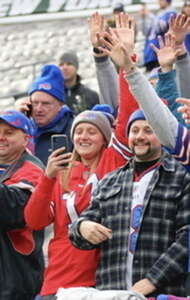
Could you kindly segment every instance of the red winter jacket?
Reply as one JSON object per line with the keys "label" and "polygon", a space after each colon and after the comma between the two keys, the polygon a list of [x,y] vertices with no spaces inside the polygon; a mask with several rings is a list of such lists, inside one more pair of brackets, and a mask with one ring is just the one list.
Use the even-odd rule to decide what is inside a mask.
{"label": "red winter jacket", "polygon": [[86,175],[88,171],[82,163],[77,163],[72,169],[70,180],[70,188],[72,193],[68,194],[63,192],[60,182],[59,176],[55,179],[50,179],[45,176],[42,176],[37,187],[25,209],[25,216],[27,224],[33,229],[41,229],[53,222],[54,224],[54,237],[50,242],[48,250],[49,258],[48,266],[45,272],[43,286],[41,291],[41,295],[48,295],[56,293],[59,287],[64,287],[95,286],[95,272],[97,267],[99,255],[99,250],[84,251],[76,248],[72,245],[68,237],[68,229],[69,225],[89,204],[91,194],[92,190],[100,179],[106,174],[116,169],[124,164],[133,155],[127,147],[127,140],[125,136],[125,130],[128,119],[132,111],[138,107],[133,97],[130,93],[126,82],[123,78],[123,73],[121,76],[125,91],[121,97],[116,130],[112,137],[112,141],[109,147],[103,152],[95,173],[87,180]]}
{"label": "red winter jacket", "polygon": [[0,225],[1,223],[0,237],[0,299],[4,299],[6,294],[6,300],[21,299],[30,300],[37,294],[41,286],[43,270],[43,257],[42,252],[43,232],[35,232],[28,228],[25,224],[23,213],[26,204],[40,177],[43,173],[43,167],[41,163],[38,159],[26,152],[24,152],[20,159],[9,167],[0,177]]}

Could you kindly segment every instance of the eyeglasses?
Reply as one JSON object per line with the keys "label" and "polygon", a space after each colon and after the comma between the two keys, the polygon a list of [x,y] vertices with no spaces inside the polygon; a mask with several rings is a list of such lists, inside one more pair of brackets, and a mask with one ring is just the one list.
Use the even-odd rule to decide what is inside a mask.
{"label": "eyeglasses", "polygon": [[54,104],[54,103],[46,101],[46,102],[32,101],[32,107],[34,108],[39,106],[39,105],[45,108],[49,108],[55,105]]}

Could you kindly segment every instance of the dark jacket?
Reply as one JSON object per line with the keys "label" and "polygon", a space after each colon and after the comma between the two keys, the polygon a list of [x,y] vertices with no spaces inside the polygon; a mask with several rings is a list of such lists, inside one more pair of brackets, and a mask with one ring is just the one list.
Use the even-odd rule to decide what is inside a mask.
{"label": "dark jacket", "polygon": [[81,80],[79,75],[77,75],[77,84],[70,88],[66,88],[66,102],[67,104],[72,110],[76,115],[85,110],[89,110],[95,105],[99,103],[99,97],[97,93],[81,83]]}
{"label": "dark jacket", "polygon": [[36,129],[34,133],[35,151],[35,155],[46,165],[48,157],[51,153],[51,136],[54,134],[65,134],[68,136],[69,146],[69,151],[71,151],[73,146],[72,147],[72,142],[70,136],[70,130],[72,125],[73,119],[73,114],[69,107],[65,105],[64,105],[59,113],[59,118],[55,117],[55,118],[51,123],[46,126],[42,127],[36,127]]}
{"label": "dark jacket", "polygon": [[21,158],[7,169],[0,177],[0,232],[0,299],[3,300],[32,300],[39,291],[41,286],[44,265],[43,262],[42,246],[43,238],[43,232],[39,231],[32,231],[26,227],[23,215],[23,211],[26,204],[43,171],[43,166],[39,160],[26,152],[24,152]]}
{"label": "dark jacket", "polygon": [[[143,278],[148,278],[157,288],[155,295],[162,294],[172,294],[180,296],[185,296],[184,282],[187,268],[188,248],[188,230],[190,222],[190,206],[189,202],[190,194],[190,175],[181,164],[168,154],[164,154],[161,162],[155,171],[149,184],[145,194],[143,211],[134,254],[132,277],[133,284]],[[80,249],[93,249],[95,246],[84,239],[78,232],[78,225],[83,219],[97,222],[111,229],[114,237],[100,244],[101,250],[101,256],[99,268],[97,270],[96,282],[99,289],[127,289],[126,275],[129,230],[130,226],[131,208],[130,204],[132,197],[134,169],[133,160],[116,171],[111,173],[99,182],[92,198],[91,205],[72,226],[71,231],[71,238],[75,246],[80,247]]]}

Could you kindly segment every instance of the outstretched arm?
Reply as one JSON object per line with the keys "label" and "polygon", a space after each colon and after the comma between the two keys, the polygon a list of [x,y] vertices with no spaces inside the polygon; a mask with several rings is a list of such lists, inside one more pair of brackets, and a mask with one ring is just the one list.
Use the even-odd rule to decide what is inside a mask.
{"label": "outstretched arm", "polygon": [[126,77],[131,88],[132,93],[138,101],[144,112],[147,119],[160,141],[162,145],[172,149],[175,147],[178,128],[178,122],[177,120],[165,104],[161,100],[158,96],[156,92],[149,82],[148,82],[146,77],[137,69],[133,69],[133,72],[128,73]]}
{"label": "outstretched arm", "polygon": [[190,18],[182,14],[179,14],[179,15],[172,17],[169,22],[169,32],[171,32],[173,36],[174,35],[176,42],[176,49],[180,50],[177,57],[176,64],[177,82],[179,86],[180,96],[186,98],[190,97],[190,87],[189,83],[190,73],[190,59],[189,54],[188,54],[184,44],[185,37],[190,31]]}
{"label": "outstretched arm", "polygon": [[[130,53],[133,58],[134,56],[134,35],[135,37],[134,30],[134,20],[127,14],[121,13],[115,17],[116,25],[116,31],[110,28],[109,31],[103,33],[100,38],[100,42],[102,46],[98,48],[106,55],[109,55],[113,59],[118,50],[117,45],[113,43],[112,34],[116,38],[119,33],[120,38],[125,45],[130,49]],[[128,83],[125,81],[124,77],[125,71],[122,67],[122,63],[117,65],[120,67],[120,90],[119,105],[117,122],[116,129],[116,135],[119,141],[123,143],[123,144],[127,144],[126,131],[126,125],[128,121],[130,115],[134,110],[138,108],[138,103],[134,97],[131,93],[129,89]],[[110,51],[107,50],[110,49]]]}
{"label": "outstretched arm", "polygon": [[177,110],[179,106],[179,104],[175,101],[179,96],[178,88],[177,86],[175,72],[173,69],[174,64],[176,60],[177,56],[180,51],[180,49],[176,49],[175,44],[176,44],[175,37],[169,32],[165,35],[164,39],[161,37],[159,37],[159,47],[158,49],[155,45],[151,45],[156,54],[160,65],[160,70],[158,73],[159,79],[156,88],[156,90],[160,98],[165,99],[167,100],[169,108],[174,115],[181,123],[185,123],[181,115]]}
{"label": "outstretched arm", "polygon": [[103,16],[96,12],[89,18],[88,23],[90,39],[93,49],[93,53],[95,62],[97,78],[100,94],[100,104],[108,104],[112,106],[117,111],[118,103],[119,86],[118,83],[118,75],[115,67],[113,63],[109,57],[105,54],[98,50],[98,48],[100,45],[100,36],[106,29],[106,22]]}
{"label": "outstretched arm", "polygon": [[178,121],[173,115],[167,107],[160,99],[156,93],[154,89],[147,79],[136,66],[131,57],[131,47],[133,40],[128,46],[121,41],[120,37],[118,32],[117,36],[114,32],[111,32],[111,42],[104,41],[106,47],[105,52],[112,57],[116,64],[125,69],[126,73],[126,77],[130,85],[133,95],[138,101],[145,113],[147,119],[163,145],[173,149],[175,147],[176,139],[178,128]]}
{"label": "outstretched arm", "polygon": [[[124,143],[128,143],[127,137],[126,134],[126,125],[130,116],[135,110],[139,108],[139,106],[136,100],[132,94],[130,90],[129,86],[125,79],[125,70],[122,68],[120,68],[119,77],[119,92],[119,107],[117,123],[116,131],[116,135],[119,140]],[[119,32],[122,42],[130,47],[131,56],[133,56],[134,52],[134,42],[135,38],[134,33],[134,20],[128,14],[122,13],[115,16],[115,21],[116,25],[117,33]],[[132,40],[132,44],[130,46],[130,44]]]}
{"label": "outstretched arm", "polygon": [[95,59],[96,72],[98,84],[100,92],[100,104],[107,104],[112,106],[113,107],[116,112],[118,107],[119,88],[118,75],[115,67],[113,63],[109,57],[108,56],[100,57],[96,57],[95,55],[94,59]]}

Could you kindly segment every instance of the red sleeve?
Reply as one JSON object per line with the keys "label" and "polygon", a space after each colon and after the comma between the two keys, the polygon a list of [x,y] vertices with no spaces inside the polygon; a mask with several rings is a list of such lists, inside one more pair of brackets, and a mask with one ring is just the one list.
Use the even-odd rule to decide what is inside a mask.
{"label": "red sleeve", "polygon": [[[120,90],[118,115],[115,132],[116,138],[117,139],[113,138],[111,146],[106,149],[102,155],[101,159],[94,175],[97,179],[97,182],[106,174],[120,167],[126,163],[129,158],[133,155],[129,150],[127,146],[128,140],[125,135],[126,127],[130,115],[134,110],[138,109],[138,105],[135,99],[131,93],[130,94],[129,86],[127,82],[124,77],[124,72],[120,71],[119,78],[120,86]],[[87,204],[91,197],[92,184],[87,184],[84,189],[78,201]],[[82,206],[80,212],[86,207]],[[120,143],[124,145],[120,145]]]}
{"label": "red sleeve", "polygon": [[56,182],[56,179],[50,179],[44,175],[42,175],[39,180],[39,182],[35,190],[32,194],[25,208],[24,213],[25,220],[27,224],[30,228],[34,230],[38,230],[43,228],[48,225],[53,221],[53,217],[52,198],[52,189]]}
{"label": "red sleeve", "polygon": [[128,144],[128,140],[125,134],[126,130],[126,126],[130,115],[137,109],[139,108],[138,104],[133,95],[131,94],[128,83],[124,77],[124,71],[120,69],[119,78],[119,84],[120,88],[119,95],[119,102],[118,115],[117,120],[115,133],[118,140],[124,144]]}

